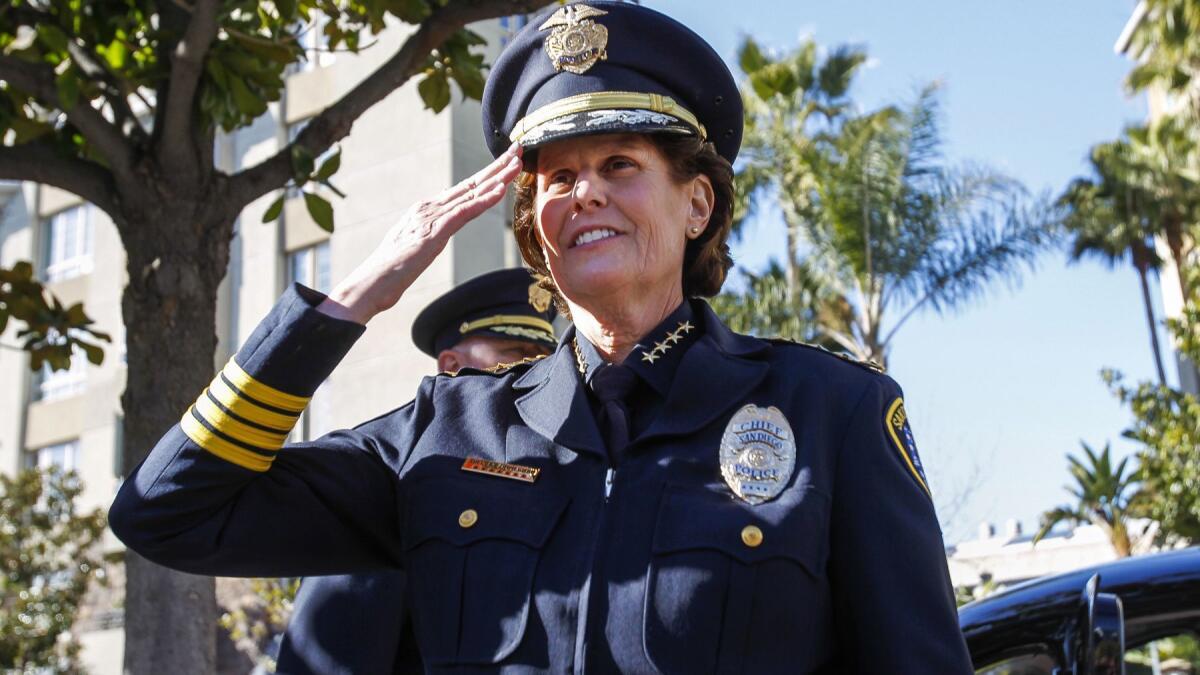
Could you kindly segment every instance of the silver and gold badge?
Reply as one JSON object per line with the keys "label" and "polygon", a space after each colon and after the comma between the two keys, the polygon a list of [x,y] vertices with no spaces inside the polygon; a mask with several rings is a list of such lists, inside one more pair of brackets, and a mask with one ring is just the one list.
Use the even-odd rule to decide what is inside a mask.
{"label": "silver and gold badge", "polygon": [[558,72],[564,70],[577,74],[583,74],[599,60],[607,59],[608,31],[606,27],[593,21],[591,17],[602,16],[608,12],[582,4],[561,6],[538,30],[553,29],[544,42],[544,49]]}
{"label": "silver and gold badge", "polygon": [[777,497],[788,483],[794,471],[796,460],[796,443],[790,424],[780,410],[773,406],[764,409],[749,403],[736,412],[726,426],[720,445],[720,463],[723,478],[736,495],[750,504],[759,504]]}

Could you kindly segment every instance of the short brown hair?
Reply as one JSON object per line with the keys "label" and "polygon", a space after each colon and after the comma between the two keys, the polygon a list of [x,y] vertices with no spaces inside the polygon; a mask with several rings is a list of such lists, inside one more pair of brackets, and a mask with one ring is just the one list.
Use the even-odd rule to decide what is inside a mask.
{"label": "short brown hair", "polygon": [[[727,241],[732,226],[733,204],[733,172],[730,163],[717,153],[712,143],[701,141],[698,137],[661,134],[648,134],[649,139],[669,165],[674,180],[682,182],[703,174],[711,181],[714,192],[714,207],[706,227],[700,236],[686,244],[682,273],[682,289],[685,297],[711,297],[719,293],[732,262]],[[516,178],[513,229],[523,259],[532,269],[539,285],[552,293],[561,314],[569,315],[569,311],[550,275],[538,236],[534,203],[537,188],[535,174],[527,171]]]}

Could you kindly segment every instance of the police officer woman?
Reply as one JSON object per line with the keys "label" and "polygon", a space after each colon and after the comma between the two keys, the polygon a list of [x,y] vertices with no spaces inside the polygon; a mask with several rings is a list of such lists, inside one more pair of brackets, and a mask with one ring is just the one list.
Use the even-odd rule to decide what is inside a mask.
{"label": "police officer woman", "polygon": [[[882,374],[815,349],[734,334],[698,298],[718,292],[730,263],[731,167],[740,143],[742,112],[733,77],[712,49],[685,26],[639,5],[598,1],[552,6],[512,40],[493,68],[484,97],[484,133],[497,160],[471,179],[410,211],[369,258],[326,298],[298,285],[289,290],[234,358],[123,486],[109,515],[112,528],[132,549],[161,564],[204,575],[296,575],[401,566],[410,577],[409,608],[418,656],[427,672],[968,673],[971,669],[957,621],[940,532],[897,384]],[[280,449],[286,428],[375,314],[393,306],[458,228],[496,202],[515,178],[518,190],[514,227],[523,255],[574,322],[550,357],[495,373],[426,378],[410,404],[355,428]]]}

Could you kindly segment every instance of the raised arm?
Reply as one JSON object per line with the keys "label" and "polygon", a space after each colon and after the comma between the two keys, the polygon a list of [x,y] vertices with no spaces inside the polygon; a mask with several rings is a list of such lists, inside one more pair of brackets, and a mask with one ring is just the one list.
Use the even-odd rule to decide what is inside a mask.
{"label": "raised arm", "polygon": [[248,340],[123,484],[109,512],[110,527],[131,549],[160,564],[193,573],[234,576],[296,576],[396,566],[398,546],[397,470],[432,417],[433,379],[425,380],[411,404],[352,430],[334,432],[314,442],[284,446],[285,439],[314,392],[351,347],[372,316],[393,306],[464,224],[498,202],[520,168],[519,152],[515,147],[474,176],[429,201],[414,205],[388,233],[379,248],[327,297],[296,284],[288,290]]}

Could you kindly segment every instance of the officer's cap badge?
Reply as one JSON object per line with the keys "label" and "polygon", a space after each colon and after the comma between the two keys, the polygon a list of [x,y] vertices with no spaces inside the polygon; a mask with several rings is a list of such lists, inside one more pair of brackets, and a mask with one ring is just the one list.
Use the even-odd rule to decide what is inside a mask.
{"label": "officer's cap badge", "polygon": [[551,292],[541,287],[536,281],[528,287],[528,303],[538,312],[543,313],[548,310],[552,301],[552,296]]}
{"label": "officer's cap badge", "polygon": [[723,478],[736,495],[750,504],[759,504],[777,497],[788,483],[794,471],[796,460],[796,443],[789,422],[780,410],[773,406],[764,409],[749,403],[737,411],[726,426],[720,445],[720,464]]}
{"label": "officer's cap badge", "polygon": [[583,74],[599,60],[607,59],[608,29],[590,18],[609,13],[583,4],[571,4],[562,7],[540,26],[539,30],[553,29],[545,39],[544,48],[557,71],[565,70],[576,74]]}

